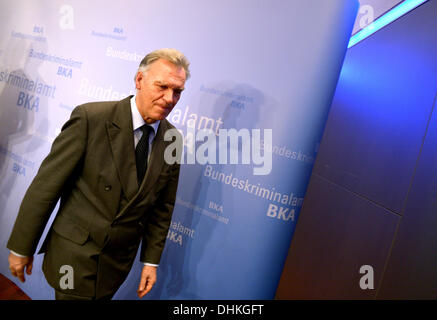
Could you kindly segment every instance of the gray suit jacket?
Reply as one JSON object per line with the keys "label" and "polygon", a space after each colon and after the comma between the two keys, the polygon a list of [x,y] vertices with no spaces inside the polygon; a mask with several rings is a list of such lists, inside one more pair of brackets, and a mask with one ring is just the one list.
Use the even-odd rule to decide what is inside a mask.
{"label": "gray suit jacket", "polygon": [[[178,184],[179,164],[170,165],[164,162],[164,150],[170,142],[164,141],[164,132],[174,127],[166,120],[161,120],[152,148],[147,173],[140,187],[137,181],[130,97],[120,101],[89,103],[76,107],[53,144],[49,154],[42,163],[22,202],[13,230],[7,245],[10,250],[26,255],[33,255],[46,224],[59,198],[61,199],[59,210],[40,252],[45,252],[43,271],[50,285],[59,291],[75,295],[99,297],[115,293],[126,277],[130,270],[141,241],[140,260],[144,262],[159,263],[170,223]],[[61,290],[59,281],[63,274],[59,272],[62,265],[70,265],[74,271],[74,289]]]}

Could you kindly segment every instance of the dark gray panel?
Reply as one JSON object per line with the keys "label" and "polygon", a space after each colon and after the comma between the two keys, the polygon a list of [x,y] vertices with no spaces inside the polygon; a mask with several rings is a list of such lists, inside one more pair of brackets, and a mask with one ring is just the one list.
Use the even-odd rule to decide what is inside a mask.
{"label": "dark gray panel", "polygon": [[[392,240],[399,216],[388,211],[337,186],[318,176],[313,174],[284,269],[277,292],[277,299],[365,299],[374,298],[376,289],[379,282]],[[358,284],[362,276],[359,272],[361,265],[370,265],[374,268],[375,290],[362,290]]]}
{"label": "dark gray panel", "polygon": [[437,32],[437,1],[429,1],[355,46],[348,50],[315,166],[315,172],[344,187],[389,209],[400,213],[409,187],[430,112],[437,82]]}
{"label": "dark gray panel", "polygon": [[434,106],[433,115],[423,147],[410,193],[407,200],[405,213],[402,218],[391,255],[378,297],[382,299],[390,298],[415,299],[437,299],[437,121],[436,106]]}

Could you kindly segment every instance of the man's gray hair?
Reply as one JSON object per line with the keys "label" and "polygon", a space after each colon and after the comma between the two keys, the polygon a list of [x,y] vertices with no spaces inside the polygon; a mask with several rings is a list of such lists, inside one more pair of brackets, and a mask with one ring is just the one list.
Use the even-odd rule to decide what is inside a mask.
{"label": "man's gray hair", "polygon": [[179,51],[175,49],[163,48],[164,49],[159,49],[152,52],[146,55],[141,62],[138,69],[138,72],[143,72],[147,70],[151,64],[159,59],[163,59],[168,61],[179,67],[184,68],[186,76],[186,80],[188,80],[190,76],[189,66],[190,64],[187,58]]}

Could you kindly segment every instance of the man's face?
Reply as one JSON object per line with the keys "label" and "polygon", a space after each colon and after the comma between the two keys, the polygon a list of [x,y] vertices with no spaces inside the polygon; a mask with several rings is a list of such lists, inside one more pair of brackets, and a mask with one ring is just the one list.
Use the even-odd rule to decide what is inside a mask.
{"label": "man's face", "polygon": [[160,59],[150,64],[148,70],[144,72],[138,72],[136,78],[136,90],[137,88],[136,103],[139,111],[144,120],[149,124],[166,118],[178,101],[184,88],[186,77],[185,70],[164,59]]}

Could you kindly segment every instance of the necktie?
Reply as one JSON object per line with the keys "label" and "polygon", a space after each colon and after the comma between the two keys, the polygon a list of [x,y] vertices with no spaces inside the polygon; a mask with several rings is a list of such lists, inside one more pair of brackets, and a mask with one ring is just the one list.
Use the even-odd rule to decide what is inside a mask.
{"label": "necktie", "polygon": [[143,134],[140,139],[137,145],[135,150],[136,162],[137,171],[138,185],[140,186],[144,178],[147,168],[147,163],[149,144],[149,135],[152,128],[146,124],[139,128],[142,130]]}

